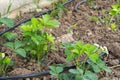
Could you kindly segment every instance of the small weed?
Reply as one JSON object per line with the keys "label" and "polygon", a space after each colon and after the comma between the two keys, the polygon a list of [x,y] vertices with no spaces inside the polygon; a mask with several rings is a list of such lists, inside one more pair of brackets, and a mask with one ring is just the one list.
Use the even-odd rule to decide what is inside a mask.
{"label": "small weed", "polygon": [[56,6],[57,9],[52,11],[51,14],[53,17],[57,18],[61,17],[63,12],[66,11],[66,10],[62,4],[64,1],[62,1],[55,4],[54,2],[53,6],[53,10]]}
{"label": "small weed", "polygon": [[9,13],[12,6],[13,0],[9,0],[9,2],[6,13],[7,15]]}
{"label": "small weed", "polygon": [[[111,29],[115,31],[116,31],[116,27],[117,29],[116,25],[119,23],[115,23],[118,22],[117,20],[120,20],[117,18],[120,14],[120,1],[119,3],[112,5],[112,9],[109,11],[110,17],[111,15],[109,22],[109,26],[111,26]],[[116,19],[116,21],[117,22],[113,22],[113,19]]]}
{"label": "small weed", "polygon": [[[88,18],[88,20],[93,21],[99,21],[101,24],[107,27],[109,27],[114,31],[118,30],[117,29],[117,25],[119,24],[120,17],[119,19],[120,13],[120,2],[118,2],[118,3],[111,6],[112,8],[112,9],[108,11],[104,10],[101,11],[104,13],[104,16],[97,16],[99,17],[93,16]],[[95,0],[90,0],[90,2],[93,1]],[[89,0],[88,1],[89,3]],[[108,14],[107,15],[107,13],[108,13]],[[104,25],[104,24],[105,24],[106,25]]]}
{"label": "small weed", "polygon": [[93,21],[99,21],[99,18],[94,16],[90,17],[89,16],[88,20]]}
{"label": "small weed", "polygon": [[7,42],[3,45],[6,46],[7,46],[11,48],[13,52],[14,53],[15,53],[23,57],[26,57],[26,53],[24,49],[21,47],[23,47],[23,43],[20,41],[18,40],[14,42]]}
{"label": "small weed", "polygon": [[10,65],[11,59],[10,58],[5,56],[5,53],[1,53],[0,51],[0,75],[2,75],[6,74],[6,71],[9,65]]}

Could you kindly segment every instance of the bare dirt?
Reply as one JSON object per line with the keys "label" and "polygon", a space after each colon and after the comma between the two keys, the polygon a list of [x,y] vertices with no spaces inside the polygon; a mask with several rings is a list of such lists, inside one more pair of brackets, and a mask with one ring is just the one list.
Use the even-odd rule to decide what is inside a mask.
{"label": "bare dirt", "polygon": [[[102,72],[98,74],[99,76],[99,80],[120,80],[120,25],[117,25],[117,30],[115,31],[111,30],[111,28],[106,26],[98,21],[90,21],[89,19],[91,16],[106,17],[107,13],[102,12],[102,10],[109,10],[111,9],[111,5],[116,3],[116,0],[97,0],[93,2],[93,4],[88,3],[84,3],[84,4],[79,6],[77,12],[74,11],[74,7],[79,1],[80,0],[75,0],[75,1],[68,5],[66,5],[66,8],[69,10],[66,12],[64,12],[60,19],[58,19],[60,23],[60,27],[52,30],[50,32],[56,37],[56,41],[61,42],[72,42],[77,40],[82,41],[85,43],[98,44],[102,46],[106,46],[108,48],[109,54],[110,55],[105,56],[104,59],[106,63],[106,65],[108,65],[112,71],[109,73]],[[15,61],[16,65],[10,69],[8,75],[19,75],[36,72],[39,70],[39,67],[35,60],[29,60],[29,56],[27,59],[23,59],[23,58],[16,56],[18,57],[13,58]],[[62,48],[59,47],[61,46],[55,45],[58,47],[58,51],[51,51],[51,53],[47,54],[46,58],[42,61],[42,65],[40,66],[41,70],[42,71],[50,69],[47,67],[52,64],[59,63],[65,63],[65,56],[63,52],[64,52]],[[45,76],[41,78],[29,78],[25,80],[51,80],[51,78],[55,78],[52,76]],[[22,19],[28,18],[30,15],[25,15],[21,14],[21,17],[16,19],[19,20],[15,22],[17,22],[21,20]],[[6,47],[5,49],[1,48],[0,50],[4,52],[9,55],[12,54],[9,52],[9,54],[6,51]],[[2,46],[2,42],[0,42],[1,44]],[[33,13],[32,15],[34,15]],[[93,5],[95,6],[92,6]],[[8,50],[9,51],[9,48]]]}

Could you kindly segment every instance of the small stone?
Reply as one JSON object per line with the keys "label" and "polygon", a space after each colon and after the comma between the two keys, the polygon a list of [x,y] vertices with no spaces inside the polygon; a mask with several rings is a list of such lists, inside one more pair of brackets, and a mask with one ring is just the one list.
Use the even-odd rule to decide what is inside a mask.
{"label": "small stone", "polygon": [[111,60],[110,63],[112,65],[118,65],[120,61],[117,59],[113,59],[115,60]]}
{"label": "small stone", "polygon": [[113,55],[120,57],[120,47],[119,43],[115,42],[117,43],[111,43],[108,48],[109,50],[110,51],[114,54]]}
{"label": "small stone", "polygon": [[66,42],[70,42],[74,41],[73,36],[72,38],[72,33],[68,33],[70,34],[65,34],[59,37],[57,37],[57,41],[64,43]]}
{"label": "small stone", "polygon": [[113,77],[112,80],[119,80],[119,78],[115,77]]}
{"label": "small stone", "polygon": [[26,78],[26,80],[30,80],[30,78]]}

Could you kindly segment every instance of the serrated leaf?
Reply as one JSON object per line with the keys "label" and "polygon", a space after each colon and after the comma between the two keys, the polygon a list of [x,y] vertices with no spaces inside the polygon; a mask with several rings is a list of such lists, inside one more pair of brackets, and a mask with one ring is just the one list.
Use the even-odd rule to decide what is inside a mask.
{"label": "serrated leaf", "polygon": [[97,64],[99,67],[107,72],[110,72],[111,71],[100,58],[97,63]]}
{"label": "serrated leaf", "polygon": [[58,76],[58,74],[54,73],[56,72],[50,71],[50,75],[51,74],[55,76]]}
{"label": "serrated leaf", "polygon": [[51,46],[51,48],[52,50],[57,51],[58,50],[56,46]]}
{"label": "serrated leaf", "polygon": [[37,19],[38,18],[32,18],[31,21],[33,27],[34,25],[34,29],[39,23]]}
{"label": "serrated leaf", "polygon": [[48,67],[51,69],[50,74],[57,76],[59,73],[63,71],[63,67],[50,66]]}
{"label": "serrated leaf", "polygon": [[65,54],[67,55],[66,61],[69,62],[77,57],[77,54],[72,53],[70,50],[65,50]]}
{"label": "serrated leaf", "polygon": [[97,53],[95,53],[89,56],[90,60],[91,60],[95,63],[98,61],[99,57]]}
{"label": "serrated leaf", "polygon": [[46,14],[47,15],[43,15],[42,18],[44,22],[45,25],[50,19],[50,15]]}
{"label": "serrated leaf", "polygon": [[31,25],[22,25],[20,28],[25,31],[32,31],[33,30]]}
{"label": "serrated leaf", "polygon": [[98,80],[98,78],[96,74],[90,71],[86,71],[84,77],[88,79],[89,80]]}
{"label": "serrated leaf", "polygon": [[114,31],[118,30],[117,29],[116,24],[114,23],[111,24],[111,29]]}
{"label": "serrated leaf", "polygon": [[31,40],[32,38],[32,40],[35,44],[39,45],[40,43],[37,36],[32,36]]}
{"label": "serrated leaf", "polygon": [[7,57],[5,57],[3,61],[3,64],[7,64],[6,65],[10,64],[11,59]]}
{"label": "serrated leaf", "polygon": [[14,23],[15,22],[11,19],[6,17],[2,18],[0,18],[0,23],[7,25],[9,27],[13,27]]}
{"label": "serrated leaf", "polygon": [[75,78],[75,80],[86,80],[82,77],[84,76],[76,75]]}
{"label": "serrated leaf", "polygon": [[14,46],[15,49],[22,47],[23,43],[20,41],[15,41]]}
{"label": "serrated leaf", "polygon": [[46,45],[44,45],[43,50],[45,50],[45,52],[48,48],[48,46]]}
{"label": "serrated leaf", "polygon": [[49,20],[47,23],[48,28],[59,27],[59,25],[58,21],[54,20]]}
{"label": "serrated leaf", "polygon": [[74,74],[83,74],[83,70],[81,69],[71,69],[68,71]]}
{"label": "serrated leaf", "polygon": [[10,41],[15,39],[17,35],[16,33],[12,33],[8,32],[3,35]]}
{"label": "serrated leaf", "polygon": [[50,42],[54,43],[55,38],[51,35],[49,34],[47,34],[47,38]]}
{"label": "serrated leaf", "polygon": [[26,57],[26,53],[24,49],[20,48],[14,51],[16,52],[16,53],[23,57]]}
{"label": "serrated leaf", "polygon": [[8,42],[3,45],[6,46],[7,46],[13,49],[14,49],[14,43],[10,42]]}
{"label": "serrated leaf", "polygon": [[95,73],[96,71],[96,73],[101,71],[101,70],[98,65],[97,65],[92,62],[88,63],[91,65],[94,71]]}

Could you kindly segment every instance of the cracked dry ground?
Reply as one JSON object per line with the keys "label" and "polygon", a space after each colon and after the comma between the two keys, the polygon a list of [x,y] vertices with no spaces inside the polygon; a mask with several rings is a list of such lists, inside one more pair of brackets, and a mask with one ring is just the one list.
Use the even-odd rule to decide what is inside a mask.
{"label": "cracked dry ground", "polygon": [[[74,12],[74,6],[81,0],[76,0],[70,4],[66,5],[66,7],[68,10],[68,11],[63,13],[62,17],[59,19],[60,25],[60,27],[52,30],[50,32],[56,37],[57,41],[64,42],[70,41],[74,41],[79,40],[84,42],[85,43],[98,44],[102,46],[106,46],[108,48],[109,54],[110,55],[105,56],[104,59],[106,63],[106,65],[108,65],[112,71],[109,73],[102,72],[98,74],[99,76],[99,80],[120,80],[120,41],[120,25],[117,25],[117,31],[113,31],[108,27],[104,27],[106,26],[98,21],[90,21],[89,19],[91,16],[106,17],[107,13],[103,13],[102,10],[107,10],[111,9],[111,5],[116,3],[116,0],[98,0],[94,1],[94,5],[95,5],[92,9],[90,3],[85,3],[79,6],[77,12]],[[18,57],[17,58],[15,57],[14,59],[16,63],[16,66],[12,67],[12,72],[10,69],[9,75],[15,75],[26,74],[23,72],[30,73],[34,72],[38,70],[38,65],[34,62],[36,61],[32,60],[28,62],[29,57],[26,59],[22,59]],[[41,67],[42,71],[47,70],[49,65],[57,63],[65,63],[65,56],[63,53],[63,49],[62,49],[57,45],[56,45],[59,49],[58,51],[49,53],[43,63]],[[55,78],[52,76],[45,76],[41,78],[39,78],[25,79],[28,80],[51,80],[51,78]],[[11,54],[10,50],[2,49],[1,50],[5,52],[9,55]],[[19,32],[19,27],[13,31]],[[9,51],[9,54],[6,52]],[[18,31],[16,31],[17,29]],[[24,14],[23,15],[24,17]],[[70,32],[72,33],[69,33]]]}

